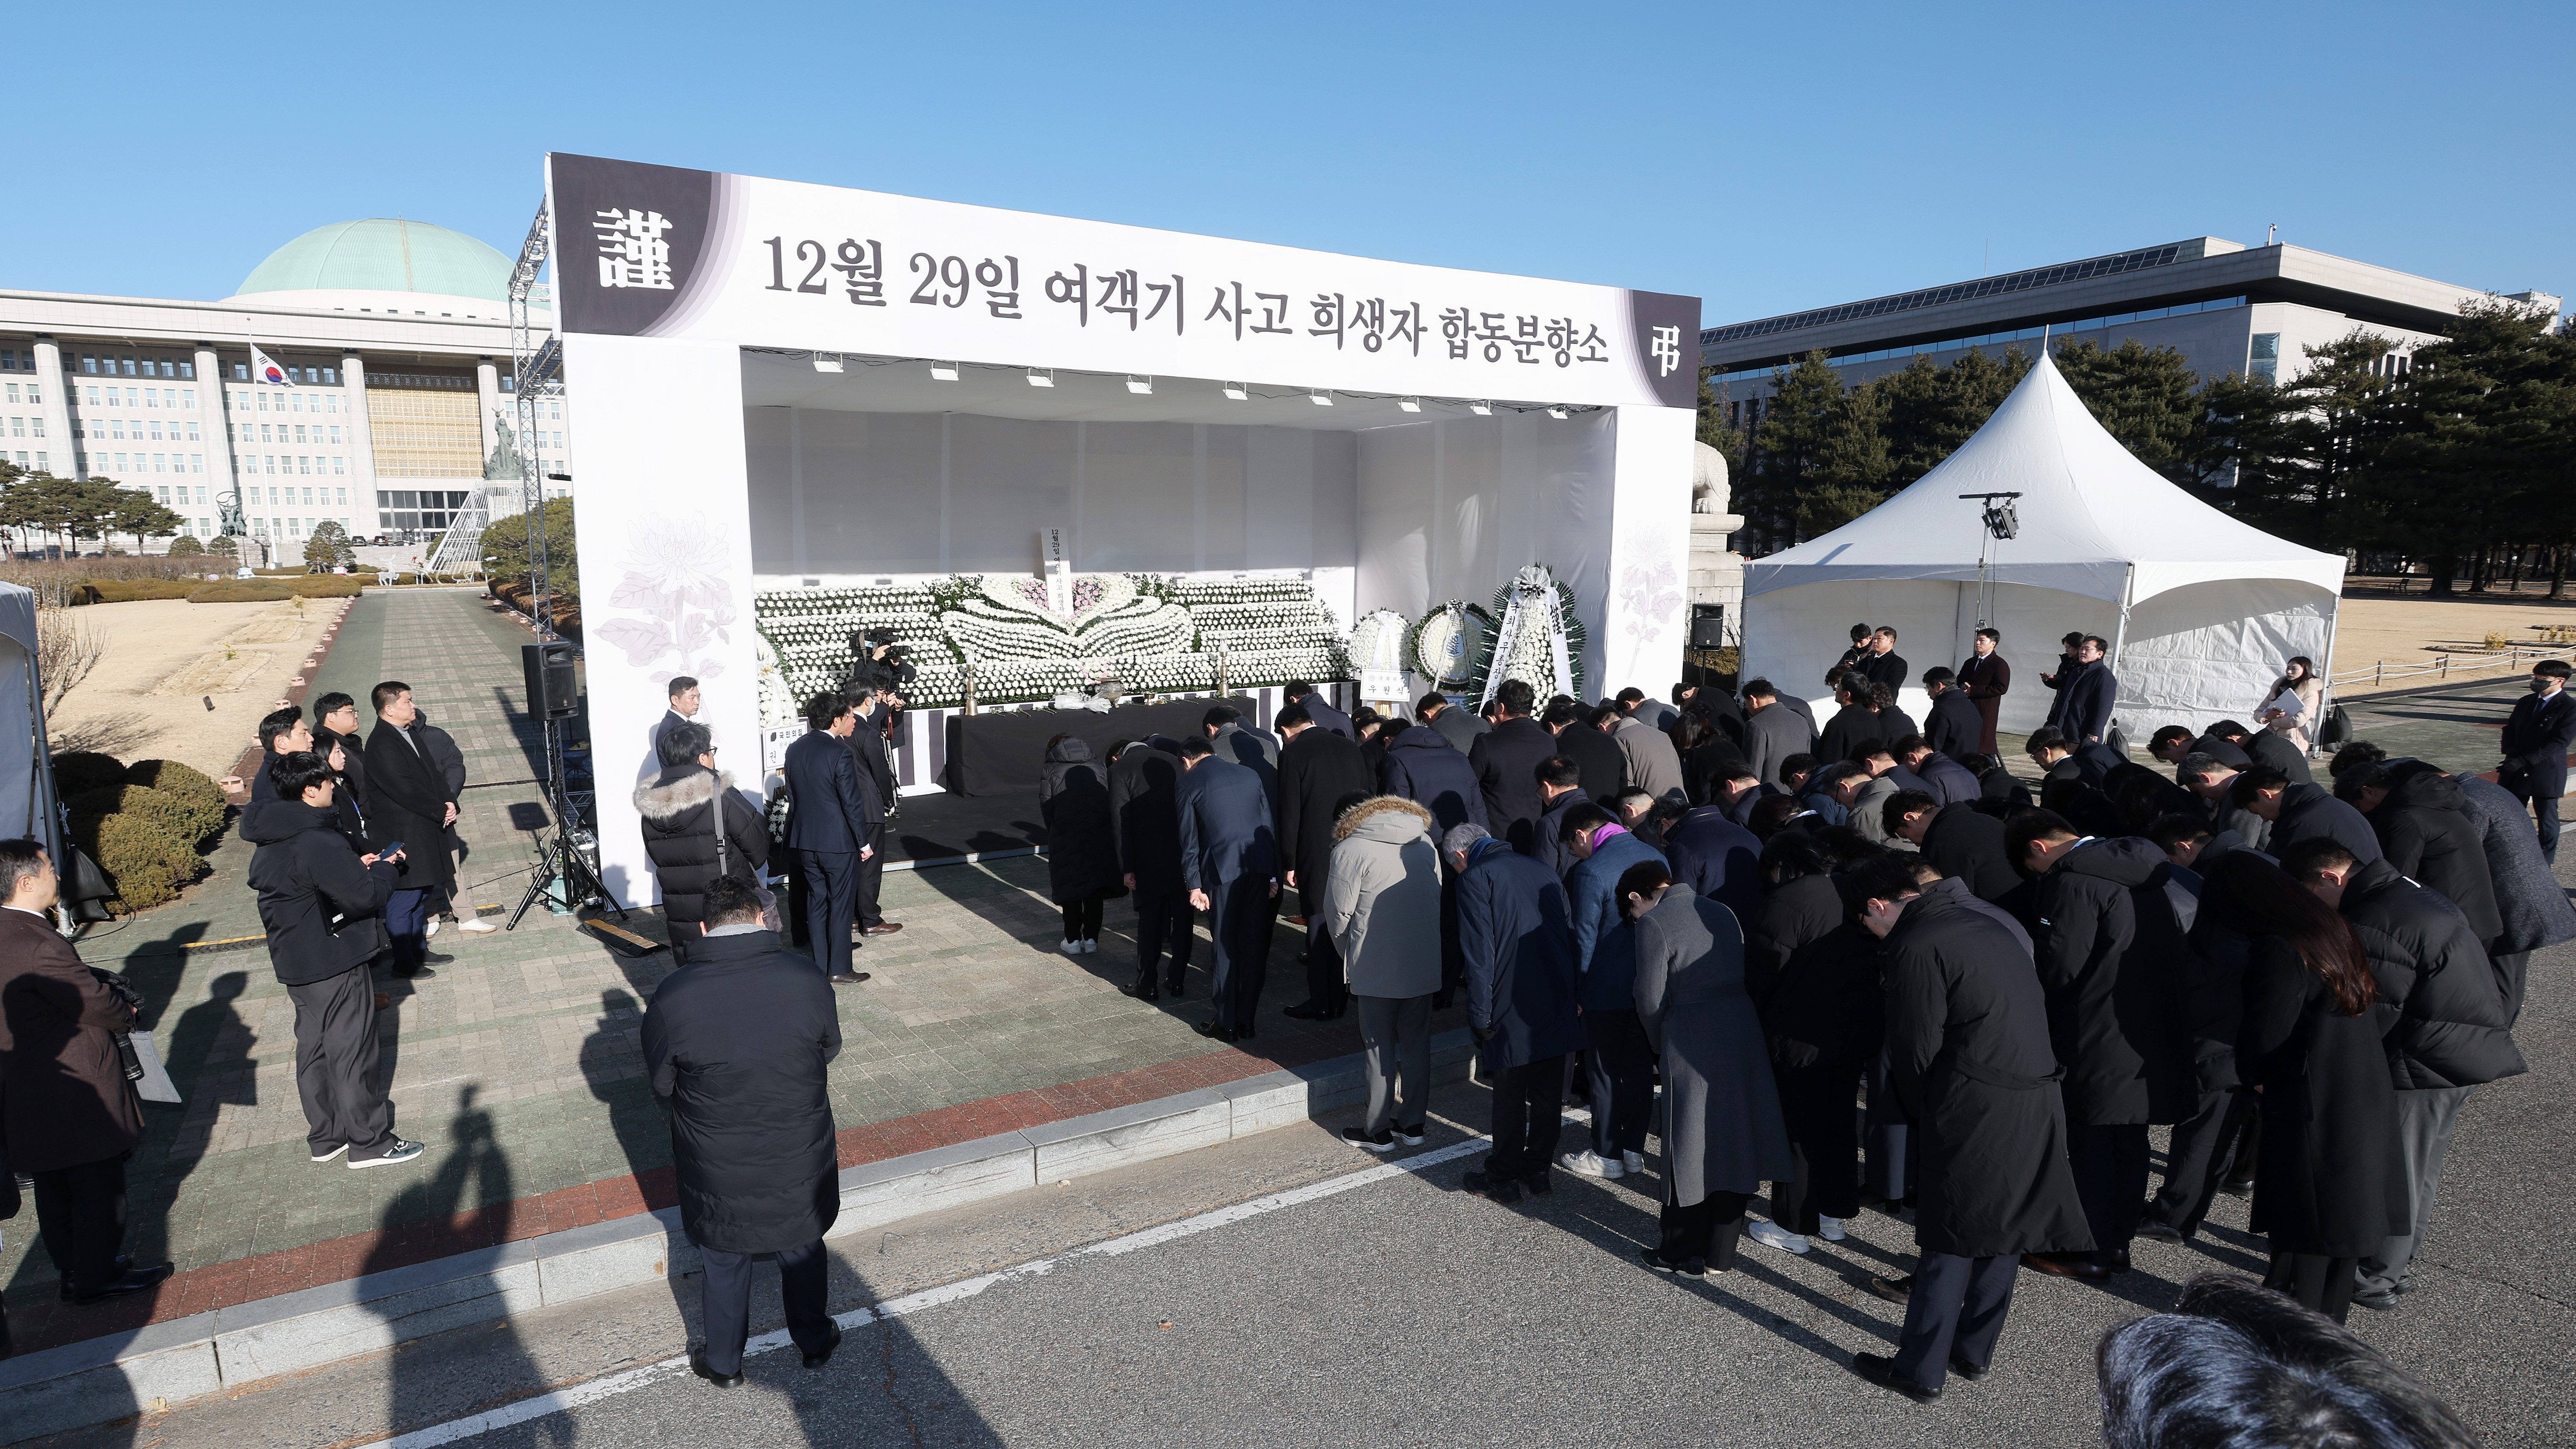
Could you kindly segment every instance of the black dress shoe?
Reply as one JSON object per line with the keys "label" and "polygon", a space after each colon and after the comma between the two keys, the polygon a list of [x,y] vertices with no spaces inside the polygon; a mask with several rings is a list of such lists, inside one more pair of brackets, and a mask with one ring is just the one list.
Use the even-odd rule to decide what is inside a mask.
{"label": "black dress shoe", "polygon": [[1884,1355],[1855,1353],[1851,1366],[1859,1376],[1872,1383],[1899,1393],[1918,1403],[1931,1403],[1943,1396],[1940,1388],[1929,1389],[1901,1377],[1895,1372],[1892,1358]]}
{"label": "black dress shoe", "polygon": [[802,1357],[803,1366],[809,1370],[819,1370],[826,1365],[843,1340],[843,1330],[835,1323],[829,1343],[821,1351],[804,1353]]}
{"label": "black dress shoe", "polygon": [[1521,1180],[1527,1191],[1533,1195],[1549,1195],[1553,1192],[1552,1178],[1548,1169],[1543,1167]]}
{"label": "black dress shoe", "polygon": [[175,1269],[172,1264],[164,1263],[153,1267],[128,1270],[102,1284],[76,1292],[73,1300],[76,1305],[87,1306],[111,1299],[149,1291],[168,1279]]}
{"label": "black dress shoe", "polygon": [[1159,992],[1151,982],[1141,984],[1131,983],[1120,983],[1117,988],[1122,994],[1134,999],[1149,1002],[1158,1001]]}
{"label": "black dress shoe", "polygon": [[1256,1026],[1252,1023],[1247,1023],[1235,1029],[1233,1039],[1238,1041],[1254,1039],[1256,1033]]}
{"label": "black dress shoe", "polygon": [[1990,1365],[1985,1366],[1973,1365],[1954,1353],[1949,1359],[1948,1364],[1950,1373],[1963,1380],[1970,1382],[1978,1382],[1987,1378],[1992,1370]]}
{"label": "black dress shoe", "polygon": [[1901,1305],[1910,1303],[1910,1295],[1915,1282],[1915,1275],[1909,1274],[1895,1277],[1872,1276],[1865,1286],[1869,1292],[1885,1301]]}
{"label": "black dress shoe", "polygon": [[2147,1217],[2141,1219],[2135,1229],[2135,1236],[2163,1242],[2180,1243],[2185,1237],[2178,1229],[2158,1218]]}
{"label": "black dress shoe", "polygon": [[1211,1020],[1198,1023],[1192,1029],[1201,1036],[1216,1040],[1230,1042],[1235,1039],[1235,1033]]}
{"label": "black dress shoe", "polygon": [[1463,1190],[1506,1206],[1519,1202],[1522,1196],[1522,1188],[1518,1182],[1509,1178],[1494,1178],[1483,1172],[1471,1170],[1463,1175],[1461,1182]]}
{"label": "black dress shoe", "polygon": [[1288,1007],[1283,1010],[1283,1015],[1299,1020],[1315,1020],[1326,1019],[1331,1013],[1310,1001]]}
{"label": "black dress shoe", "polygon": [[2230,1181],[2222,1183],[2219,1190],[2228,1195],[2240,1198],[2250,1198],[2254,1185],[2251,1179],[2240,1181]]}
{"label": "black dress shoe", "polygon": [[1167,994],[1176,1000],[1181,999],[1184,995],[1185,977],[1179,976],[1167,976],[1164,982],[1164,989]]}
{"label": "black dress shoe", "polygon": [[871,973],[865,972],[845,971],[829,975],[827,979],[835,985],[855,985],[871,979]]}
{"label": "black dress shoe", "polygon": [[[111,1261],[112,1277],[120,1277],[132,1269],[131,1255],[119,1254]],[[70,1279],[66,1277],[59,1282],[59,1300],[67,1303],[75,1301],[75,1293]]]}
{"label": "black dress shoe", "polygon": [[2100,1256],[2106,1270],[2106,1275],[2129,1271],[2132,1265],[2129,1250],[2126,1246],[2110,1250]]}
{"label": "black dress shoe", "polygon": [[690,1368],[699,1377],[720,1388],[730,1388],[739,1386],[746,1380],[739,1368],[731,1374],[721,1374],[713,1370],[701,1352],[692,1352],[690,1356]]}
{"label": "black dress shoe", "polygon": [[2112,1276],[2112,1271],[2089,1254],[2056,1254],[2026,1253],[2022,1255],[2022,1266],[2047,1274],[2100,1283]]}

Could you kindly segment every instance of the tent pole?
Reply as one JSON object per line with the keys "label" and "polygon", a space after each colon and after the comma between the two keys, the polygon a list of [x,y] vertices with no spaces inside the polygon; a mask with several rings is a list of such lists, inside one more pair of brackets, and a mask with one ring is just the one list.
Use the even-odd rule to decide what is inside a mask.
{"label": "tent pole", "polygon": [[2321,680],[2318,715],[2309,732],[2312,751],[2320,739],[2334,704],[2333,660],[2339,619],[2340,589],[2330,600],[2325,656],[2319,663],[2318,674]]}
{"label": "tent pole", "polygon": [[[2126,566],[2122,596],[2110,653],[2105,665],[2112,670],[2116,687],[2119,677],[2118,665],[2123,653],[2134,593],[2135,565],[2131,563]],[[2117,728],[2118,700],[2115,687],[2114,714],[2111,727]]]}

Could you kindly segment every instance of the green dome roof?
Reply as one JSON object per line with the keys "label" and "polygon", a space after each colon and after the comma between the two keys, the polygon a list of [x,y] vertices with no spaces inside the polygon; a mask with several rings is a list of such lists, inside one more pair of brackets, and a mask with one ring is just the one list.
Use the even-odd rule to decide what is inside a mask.
{"label": "green dome roof", "polygon": [[329,225],[304,234],[273,252],[246,277],[236,295],[291,291],[324,290],[418,293],[506,302],[512,260],[476,238],[430,224],[398,219],[373,218]]}

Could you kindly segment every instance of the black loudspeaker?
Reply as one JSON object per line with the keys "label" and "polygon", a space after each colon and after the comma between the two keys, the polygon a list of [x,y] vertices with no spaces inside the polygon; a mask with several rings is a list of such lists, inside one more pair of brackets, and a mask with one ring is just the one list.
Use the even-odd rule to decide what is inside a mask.
{"label": "black loudspeaker", "polygon": [[562,642],[522,644],[523,666],[529,712],[534,718],[559,719],[571,717],[577,712],[575,677],[575,646]]}
{"label": "black loudspeaker", "polygon": [[1726,647],[1724,623],[1724,606],[1717,604],[1693,605],[1688,647],[1695,649],[1716,649]]}

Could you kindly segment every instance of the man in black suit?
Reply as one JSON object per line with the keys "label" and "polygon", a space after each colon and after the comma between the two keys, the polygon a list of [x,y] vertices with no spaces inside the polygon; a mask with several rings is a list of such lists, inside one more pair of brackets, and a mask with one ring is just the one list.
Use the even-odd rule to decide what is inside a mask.
{"label": "man in black suit", "polygon": [[2504,755],[2497,781],[2526,806],[2537,805],[2537,835],[2544,859],[2553,864],[2560,831],[2559,802],[2565,792],[2568,754],[2576,745],[2576,703],[2565,687],[2572,670],[2566,661],[2545,660],[2533,667],[2529,696],[2517,701],[2503,730],[2502,747]]}
{"label": "man in black suit", "polygon": [[2192,754],[2204,754],[2235,770],[2247,769],[2254,762],[2247,753],[2229,740],[2219,738],[2216,734],[2197,735],[2187,726],[2169,725],[2157,730],[2150,740],[2149,753],[2158,760],[2177,765]]}
{"label": "man in black suit", "polygon": [[1558,740],[1530,717],[1534,692],[1524,680],[1506,680],[1495,692],[1501,720],[1489,733],[1475,737],[1467,754],[1477,777],[1486,808],[1489,831],[1526,856],[1540,852],[1535,825],[1548,806],[1537,776],[1538,766],[1558,753]]}
{"label": "man in black suit", "polygon": [[[1163,989],[1180,998],[1191,953],[1194,914],[1181,873],[1177,792],[1182,774],[1178,742],[1157,734],[1151,740],[1126,742],[1113,753],[1109,784],[1113,842],[1119,868],[1137,911],[1138,974],[1135,982],[1119,986],[1121,993],[1146,1001],[1156,1000]],[[1156,966],[1167,948],[1170,955],[1168,971],[1158,989]]]}
{"label": "man in black suit", "polygon": [[1178,791],[1181,870],[1192,907],[1209,915],[1213,950],[1212,985],[1214,1015],[1196,1028],[1202,1035],[1229,1042],[1251,1036],[1266,967],[1267,926],[1276,892],[1277,841],[1268,795],[1260,776],[1248,767],[1219,757],[1209,739],[1185,739],[1180,755],[1185,774]]}
{"label": "man in black suit", "polygon": [[1599,708],[1572,703],[1551,703],[1542,720],[1542,727],[1555,738],[1555,753],[1576,762],[1587,797],[1606,801],[1618,794],[1624,781],[1625,759],[1614,741],[1591,722],[1605,712]]}
{"label": "man in black suit", "polygon": [[1881,626],[1874,630],[1868,644],[1868,653],[1862,656],[1853,667],[1870,683],[1887,685],[1891,690],[1901,689],[1908,680],[1908,665],[1904,658],[1894,651],[1898,633],[1893,627]]}
{"label": "man in black suit", "polygon": [[2268,766],[2280,770],[2295,783],[2313,783],[2310,768],[2302,750],[2286,737],[2267,729],[2255,730],[2229,718],[2215,723],[2207,733],[2218,741],[2233,744],[2250,759],[2247,767]]}
{"label": "man in black suit", "polygon": [[1979,756],[1984,720],[1976,705],[1959,685],[1954,671],[1937,666],[1925,672],[1922,683],[1932,702],[1923,725],[1922,737],[1932,750],[1952,760],[1966,760]]}
{"label": "man in black suit", "polygon": [[1287,1015],[1301,1019],[1335,1019],[1347,1005],[1343,964],[1323,915],[1335,823],[1346,798],[1374,794],[1374,779],[1358,746],[1308,717],[1309,704],[1291,704],[1276,719],[1288,739],[1281,752],[1279,843],[1285,886],[1297,892],[1308,932],[1304,955],[1309,999],[1285,1010]]}
{"label": "man in black suit", "polygon": [[2108,642],[2097,636],[2085,636],[2077,646],[2078,670],[2061,684],[2059,726],[2070,741],[2078,744],[2107,742],[2116,698],[2117,682],[2106,661]]}
{"label": "man in black suit", "polygon": [[[887,803],[893,799],[896,787],[886,753],[883,732],[892,713],[881,706],[872,711],[855,713],[854,723],[846,741],[869,812],[876,821],[866,841],[872,852],[860,861],[851,928],[862,936],[887,936],[903,929],[902,924],[884,919],[879,900],[885,855],[883,850]],[[854,701],[854,713],[862,702]]]}
{"label": "man in black suit", "polygon": [[658,760],[662,736],[676,724],[699,722],[697,718],[702,705],[702,695],[698,679],[685,675],[671,677],[667,685],[668,707],[652,731],[652,743]]}
{"label": "man in black suit", "polygon": [[339,776],[335,804],[344,796],[353,812],[362,816],[366,808],[366,783],[364,769],[364,740],[359,736],[360,718],[353,697],[340,691],[322,695],[313,703],[313,751],[329,760],[336,748],[340,753],[333,765]]}
{"label": "man in black suit", "polygon": [[805,709],[809,732],[788,747],[783,769],[791,799],[786,845],[796,852],[810,947],[815,962],[835,984],[858,984],[870,974],[851,970],[851,923],[856,907],[859,867],[875,852],[869,841],[882,822],[874,811],[846,743],[856,724],[856,714],[847,696],[830,691],[813,696]]}
{"label": "man in black suit", "polygon": [[391,943],[394,976],[421,980],[435,974],[427,964],[427,913],[430,897],[453,886],[453,855],[445,842],[458,814],[456,796],[443,773],[409,729],[418,715],[409,685],[388,679],[370,691],[379,722],[369,735],[364,757],[370,800],[365,819],[369,853],[386,852],[397,843],[404,846],[397,885],[382,915]]}
{"label": "man in black suit", "polygon": [[1245,722],[1239,712],[1227,705],[1211,706],[1203,718],[1203,725],[1214,753],[1220,758],[1247,767],[1260,777],[1264,792],[1275,812],[1279,795],[1279,742],[1268,732]]}
{"label": "man in black suit", "polygon": [[1356,742],[1357,734],[1350,717],[1331,704],[1313,684],[1295,680],[1283,688],[1283,699],[1286,704],[1303,706],[1310,720],[1316,725],[1347,740]]}

